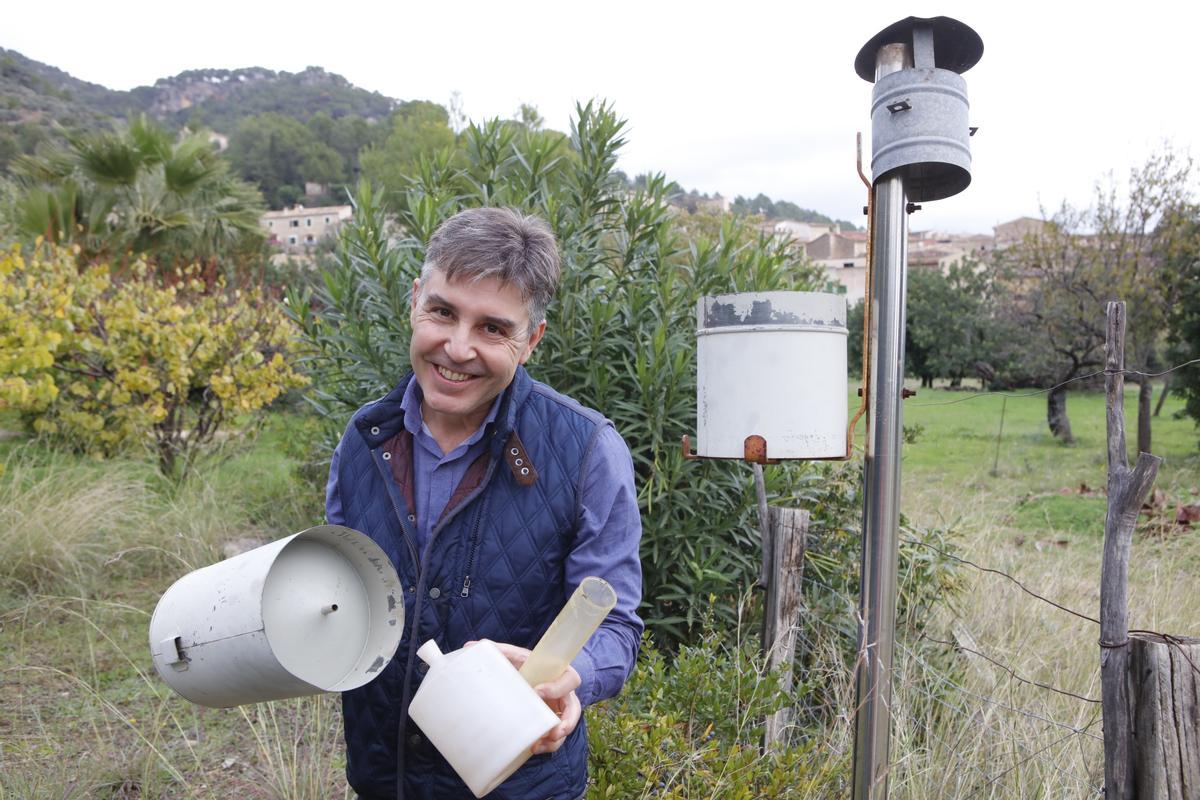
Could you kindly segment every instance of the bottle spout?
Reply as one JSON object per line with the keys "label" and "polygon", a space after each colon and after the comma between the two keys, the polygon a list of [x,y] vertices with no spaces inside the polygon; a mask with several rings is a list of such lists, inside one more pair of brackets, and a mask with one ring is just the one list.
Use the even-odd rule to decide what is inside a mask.
{"label": "bottle spout", "polygon": [[417,651],[417,656],[421,658],[425,663],[432,667],[434,665],[444,657],[444,655],[438,646],[435,640],[431,639],[424,643]]}

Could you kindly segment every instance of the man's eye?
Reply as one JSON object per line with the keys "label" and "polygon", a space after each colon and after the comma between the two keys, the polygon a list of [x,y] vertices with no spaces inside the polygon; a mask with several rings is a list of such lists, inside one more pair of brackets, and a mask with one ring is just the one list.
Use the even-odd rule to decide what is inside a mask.
{"label": "man's eye", "polygon": [[485,331],[490,335],[496,336],[503,335],[504,331],[499,326],[488,324],[490,325],[485,326]]}
{"label": "man's eye", "polygon": [[448,318],[452,315],[449,309],[442,307],[435,307],[432,311],[433,314],[444,318]]}

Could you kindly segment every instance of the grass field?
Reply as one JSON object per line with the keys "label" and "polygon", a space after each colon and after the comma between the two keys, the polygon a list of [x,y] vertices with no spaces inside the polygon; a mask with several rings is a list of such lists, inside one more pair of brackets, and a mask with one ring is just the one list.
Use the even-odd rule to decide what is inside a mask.
{"label": "grass field", "polygon": [[[1106,482],[1106,451],[1105,405],[1103,393],[1070,393],[1068,407],[1076,443],[1067,447],[1050,438],[1046,424],[1045,395],[1016,392],[1013,397],[958,391],[924,390],[905,402],[904,426],[919,429],[914,442],[903,449],[903,510],[931,523],[928,513],[949,521],[958,515],[1000,514],[1002,519],[1015,511],[1014,501],[1020,504],[1020,528],[1027,530],[1056,530],[1060,524],[1079,532],[1084,521],[1093,521],[1098,507],[1100,527],[1091,529],[1102,535],[1104,500],[1099,494],[1079,493],[1081,485],[1102,493]],[[1200,469],[1200,435],[1189,418],[1174,418],[1181,402],[1169,397],[1160,416],[1152,420],[1152,450],[1165,459],[1155,485],[1171,497],[1186,500],[1196,494]],[[1136,391],[1127,389],[1126,424],[1130,462],[1136,459]],[[942,502],[938,499],[971,498],[970,504]],[[1075,497],[1079,499],[1053,500],[1049,498]]]}
{"label": "grass field", "polygon": [[[321,494],[297,478],[296,465],[312,420],[276,411],[259,434],[231,437],[222,456],[178,488],[159,481],[149,461],[96,462],[60,454],[17,436],[0,441],[0,765],[0,798],[317,798],[346,796],[336,699],[325,697],[228,710],[202,710],[175,697],[153,672],[145,639],[150,613],[159,595],[178,575],[218,559],[232,539],[273,539],[319,521]],[[1097,705],[1030,684],[1034,681],[1090,698],[1099,697],[1097,631],[1092,624],[1046,605],[998,574],[963,567],[967,590],[937,611],[929,634],[979,653],[947,646],[936,664],[910,642],[897,649],[893,796],[905,798],[1091,798],[1102,779]],[[924,390],[906,402],[902,507],[912,522],[953,529],[960,555],[982,566],[1009,573],[1036,592],[1095,617],[1104,509],[1105,459],[1103,396],[1073,393],[1068,405],[1078,443],[1066,448],[1046,432],[1044,396],[1002,398],[966,391]],[[1177,503],[1197,502],[1200,455],[1192,422],[1173,418],[1180,403],[1171,399],[1154,423],[1154,450],[1167,458],[1158,481],[1166,502],[1158,518],[1145,518],[1132,552],[1131,625],[1196,636],[1200,609],[1194,578],[1200,567],[1200,541],[1195,532],[1166,523]],[[848,705],[831,741],[805,745],[845,757]],[[853,697],[844,685],[830,687],[835,697]]]}

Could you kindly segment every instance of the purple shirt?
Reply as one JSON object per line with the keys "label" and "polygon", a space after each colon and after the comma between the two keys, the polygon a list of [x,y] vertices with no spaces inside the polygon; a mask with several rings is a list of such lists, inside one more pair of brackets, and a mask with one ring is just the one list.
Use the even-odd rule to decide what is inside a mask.
{"label": "purple shirt", "polygon": [[413,491],[414,495],[418,553],[424,553],[433,526],[441,516],[454,490],[462,480],[468,468],[487,447],[483,437],[485,427],[494,421],[500,402],[500,395],[495,398],[483,423],[473,434],[447,454],[443,454],[442,450],[423,421],[421,406],[423,396],[416,380],[410,381],[401,402],[405,427],[413,435]]}
{"label": "purple shirt", "polygon": [[[636,611],[640,602],[642,573],[639,555],[641,528],[631,455],[621,436],[610,426],[603,427],[584,465],[576,543],[565,562],[565,593],[568,597],[585,577],[596,575],[608,581],[617,593],[618,603],[572,663],[582,680],[576,694],[583,706],[617,693],[635,662],[644,625]],[[444,455],[424,423],[421,413],[422,396],[417,380],[411,380],[401,401],[406,429],[413,435],[413,480],[418,552],[424,553],[432,529],[467,470],[487,446],[484,430],[494,421],[501,398],[496,397],[481,427],[449,453]]]}

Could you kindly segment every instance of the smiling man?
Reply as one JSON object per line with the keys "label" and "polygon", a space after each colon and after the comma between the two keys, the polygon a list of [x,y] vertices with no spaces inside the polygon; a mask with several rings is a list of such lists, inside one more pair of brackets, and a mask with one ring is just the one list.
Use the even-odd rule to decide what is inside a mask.
{"label": "smiling man", "polygon": [[579,583],[590,574],[602,577],[616,588],[618,605],[563,675],[536,688],[562,722],[534,746],[534,757],[490,795],[498,800],[574,800],[586,794],[587,741],[582,708],[618,693],[635,662],[643,626],[636,613],[641,593],[640,526],[630,453],[608,419],[532,379],[523,367],[546,331],[545,311],[557,288],[560,270],[556,241],[543,221],[506,209],[465,210],[443,223],[430,240],[421,277],[414,282],[411,312],[410,371],[388,395],[363,407],[354,416],[334,454],[326,494],[327,520],[363,531],[388,552],[405,586],[405,632],[395,657],[373,683],[343,694],[348,780],[360,797],[448,800],[473,796],[407,715],[408,706],[425,673],[414,650],[431,638],[446,652],[483,638],[493,640],[518,667]]}

